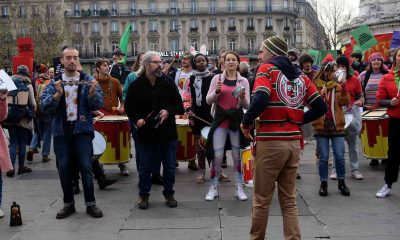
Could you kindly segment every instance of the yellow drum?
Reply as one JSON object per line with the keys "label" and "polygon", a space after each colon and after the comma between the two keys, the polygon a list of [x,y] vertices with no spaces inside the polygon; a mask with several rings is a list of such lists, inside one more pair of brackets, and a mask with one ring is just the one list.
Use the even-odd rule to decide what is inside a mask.
{"label": "yellow drum", "polygon": [[129,122],[128,117],[124,116],[110,115],[97,120],[94,124],[94,128],[103,135],[106,141],[106,148],[104,152],[99,159],[99,162],[105,164],[113,164],[124,163],[129,162],[130,156],[130,135]]}
{"label": "yellow drum", "polygon": [[179,161],[190,161],[195,160],[196,156],[196,152],[195,139],[191,129],[189,126],[189,121],[188,119],[184,119],[176,118],[176,123],[178,135],[178,143],[176,155],[176,160]]}
{"label": "yellow drum", "polygon": [[246,148],[241,150],[241,166],[243,181],[244,183],[248,183],[253,181],[253,166],[254,158],[251,152],[251,148],[249,147]]}
{"label": "yellow drum", "polygon": [[386,109],[379,109],[375,110],[364,111],[362,114],[362,122],[361,139],[363,151],[363,155],[367,158],[374,159],[386,159],[388,150],[388,117],[386,113]]}

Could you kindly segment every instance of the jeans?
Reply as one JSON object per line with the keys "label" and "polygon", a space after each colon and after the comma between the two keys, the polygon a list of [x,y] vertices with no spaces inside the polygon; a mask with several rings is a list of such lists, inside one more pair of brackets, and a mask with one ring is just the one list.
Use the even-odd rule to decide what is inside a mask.
{"label": "jeans", "polygon": [[[44,120],[43,118],[39,117],[40,118],[36,118],[37,127],[37,131],[39,131],[39,134],[35,131],[33,135],[33,137],[30,146],[31,149],[38,149],[39,147],[39,141],[43,140],[42,151],[42,155],[50,155],[51,142],[52,132],[53,119],[48,119]],[[39,140],[39,135],[40,135],[41,140],[40,138]]]}
{"label": "jeans", "polygon": [[9,147],[9,151],[12,164],[15,169],[16,157],[16,151],[18,146],[18,158],[19,168],[21,168],[24,166],[25,160],[26,151],[26,147],[28,143],[28,139],[30,132],[31,131],[27,129],[19,126],[12,126],[8,128],[10,140]]}
{"label": "jeans", "polygon": [[326,136],[316,135],[315,137],[316,139],[318,152],[320,156],[319,163],[319,169],[320,181],[327,181],[328,177],[328,169],[329,147],[329,140],[331,140],[337,175],[337,179],[344,179],[345,175],[345,165],[344,154],[345,150],[344,137],[342,136]]}
{"label": "jeans", "polygon": [[56,157],[56,162],[64,196],[63,199],[65,205],[70,206],[74,204],[73,185],[73,178],[72,180],[74,162],[79,169],[82,179],[82,184],[84,193],[85,203],[88,206],[95,205],[92,166],[92,154],[93,150],[92,141],[92,135],[84,134],[73,135],[67,134],[66,136],[54,138],[54,149]]}
{"label": "jeans", "polygon": [[389,120],[389,131],[388,142],[389,146],[388,151],[388,156],[386,168],[385,173],[385,182],[389,185],[390,185],[395,182],[397,182],[398,178],[400,162],[400,153],[399,149],[397,149],[400,145],[400,119],[398,118],[394,118],[390,117]]}
{"label": "jeans", "polygon": [[174,194],[173,188],[175,181],[175,169],[176,153],[177,145],[178,141],[176,139],[167,143],[159,144],[143,144],[139,143],[140,147],[141,155],[139,163],[139,196],[149,196],[152,184],[151,177],[152,172],[156,163],[157,165],[160,158],[163,165],[164,195],[170,195]]}

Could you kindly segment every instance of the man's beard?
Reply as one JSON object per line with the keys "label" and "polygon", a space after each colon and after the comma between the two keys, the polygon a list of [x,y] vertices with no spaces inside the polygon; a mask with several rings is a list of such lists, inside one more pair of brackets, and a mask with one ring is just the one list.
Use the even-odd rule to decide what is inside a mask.
{"label": "man's beard", "polygon": [[153,72],[156,77],[161,77],[162,75],[162,70],[160,69],[158,69]]}

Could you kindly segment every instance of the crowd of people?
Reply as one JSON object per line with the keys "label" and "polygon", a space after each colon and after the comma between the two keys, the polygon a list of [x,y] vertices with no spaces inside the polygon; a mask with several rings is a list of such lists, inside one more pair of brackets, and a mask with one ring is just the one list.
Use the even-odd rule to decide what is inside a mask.
{"label": "crowd of people", "polygon": [[[26,65],[20,65],[11,77],[17,88],[18,95],[7,91],[0,91],[0,125],[8,130],[9,142],[7,146],[5,131],[0,131],[0,168],[10,179],[16,174],[28,174],[33,170],[25,165],[25,160],[33,162],[33,156],[41,150],[43,163],[50,161],[50,152],[52,139],[63,196],[64,207],[56,214],[56,219],[63,219],[76,212],[74,196],[80,192],[79,181],[81,177],[87,214],[95,218],[103,217],[103,212],[95,203],[93,178],[102,190],[118,180],[106,177],[103,167],[97,158],[93,158],[94,121],[108,115],[126,115],[129,119],[129,124],[135,148],[136,169],[139,179],[139,197],[137,208],[148,209],[152,184],[162,184],[166,206],[173,208],[179,205],[174,196],[175,171],[179,164],[175,156],[179,145],[176,118],[188,118],[188,126],[194,137],[196,157],[188,161],[188,168],[198,172],[195,183],[206,183],[207,162],[210,167],[209,190],[203,195],[208,202],[219,196],[219,181],[231,181],[221,170],[227,166],[226,150],[231,150],[234,171],[235,191],[234,196],[243,202],[248,199],[244,189],[240,151],[251,144],[254,158],[254,186],[251,231],[251,239],[264,239],[272,197],[276,186],[282,211],[285,239],[300,239],[296,198],[296,187],[301,149],[304,147],[302,125],[311,124],[315,132],[320,182],[319,195],[323,197],[328,196],[328,177],[338,181],[338,191],[345,196],[350,196],[350,191],[345,182],[345,148],[346,142],[349,152],[351,178],[363,180],[359,165],[358,141],[362,126],[360,107],[372,111],[378,107],[386,107],[389,118],[389,147],[384,186],[377,192],[376,197],[388,197],[391,193],[391,185],[398,180],[400,157],[394,146],[400,146],[400,109],[399,105],[400,71],[400,49],[395,49],[389,66],[381,53],[370,54],[366,65],[361,61],[362,55],[358,53],[351,54],[352,60],[341,54],[335,60],[331,54],[324,58],[319,69],[315,69],[314,60],[311,56],[296,49],[288,49],[285,38],[274,36],[261,42],[257,65],[252,67],[246,62],[241,62],[238,53],[221,49],[218,59],[208,58],[205,53],[186,53],[177,60],[163,60],[159,53],[151,51],[140,53],[132,68],[124,63],[125,54],[118,48],[114,51],[112,64],[108,59],[98,59],[95,64],[94,76],[85,73],[79,63],[79,54],[76,49],[67,47],[62,50],[61,59],[63,71],[55,75],[54,69],[40,63],[32,74]],[[24,101],[24,114],[16,121],[9,121],[15,110],[15,100]],[[333,150],[334,163],[330,176],[327,169],[331,145]],[[126,163],[118,163],[121,175],[130,176]],[[352,115],[351,123],[346,123],[345,114]],[[379,164],[378,159],[371,159],[371,167]],[[2,180],[0,176],[0,203],[1,207]],[[202,133],[206,127],[208,131],[205,137]],[[5,215],[0,207],[0,218]],[[259,127],[255,133],[255,121]]]}

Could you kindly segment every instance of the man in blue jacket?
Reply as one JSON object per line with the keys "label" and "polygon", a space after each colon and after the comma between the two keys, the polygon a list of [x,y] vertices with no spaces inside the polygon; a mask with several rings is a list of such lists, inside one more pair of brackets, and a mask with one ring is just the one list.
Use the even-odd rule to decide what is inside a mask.
{"label": "man in blue jacket", "polygon": [[75,164],[81,173],[86,207],[86,212],[91,216],[95,218],[99,218],[103,216],[102,212],[96,205],[94,193],[92,166],[92,151],[93,153],[92,141],[94,134],[92,112],[101,108],[103,104],[102,90],[92,76],[77,71],[77,67],[79,63],[78,51],[74,48],[67,48],[63,50],[61,60],[65,69],[64,73],[53,79],[45,89],[41,97],[42,107],[42,111],[54,114],[54,124],[53,128],[54,144],[54,149],[56,156],[56,161],[61,183],[63,194],[64,207],[58,212],[56,218],[61,219],[68,217],[75,212],[72,177],[72,168]]}

